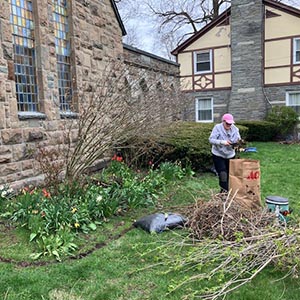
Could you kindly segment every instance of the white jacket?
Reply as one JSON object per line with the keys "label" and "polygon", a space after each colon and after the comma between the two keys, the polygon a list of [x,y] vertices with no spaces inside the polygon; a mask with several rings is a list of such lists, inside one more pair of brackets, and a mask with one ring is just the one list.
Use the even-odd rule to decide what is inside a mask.
{"label": "white jacket", "polygon": [[235,151],[231,145],[225,145],[227,141],[230,141],[232,145],[233,144],[237,143],[241,138],[239,131],[239,130],[233,123],[228,131],[223,127],[223,123],[222,123],[215,125],[213,129],[209,138],[209,141],[212,145],[212,153],[217,156],[229,159],[229,158],[233,158],[235,155]]}

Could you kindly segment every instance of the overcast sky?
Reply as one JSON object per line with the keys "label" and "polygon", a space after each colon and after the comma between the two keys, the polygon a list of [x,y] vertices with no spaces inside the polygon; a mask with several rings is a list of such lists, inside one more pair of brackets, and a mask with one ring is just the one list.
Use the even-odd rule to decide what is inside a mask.
{"label": "overcast sky", "polygon": [[[137,3],[133,6],[135,7],[129,11],[129,13],[125,6],[119,4],[118,7],[121,16],[127,32],[128,32],[127,37],[125,37],[124,42],[134,46],[140,49],[163,57],[168,58],[165,52],[160,49],[157,44],[157,31],[154,26],[156,25],[151,17],[145,13],[147,10],[145,7],[145,2],[140,0],[130,0],[131,4]],[[293,6],[300,9],[300,0],[284,0],[280,1],[288,5]]]}

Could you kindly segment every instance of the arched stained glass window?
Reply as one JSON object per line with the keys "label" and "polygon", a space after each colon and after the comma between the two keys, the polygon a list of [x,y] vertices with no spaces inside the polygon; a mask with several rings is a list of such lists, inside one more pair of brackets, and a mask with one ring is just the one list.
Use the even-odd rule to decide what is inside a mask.
{"label": "arched stained glass window", "polygon": [[62,112],[66,112],[71,111],[72,97],[72,87],[71,64],[71,60],[70,53],[71,55],[69,32],[69,22],[68,15],[69,1],[65,0],[52,0],[53,6],[53,18],[55,37],[55,42],[57,62],[58,85],[59,91],[60,109]]}
{"label": "arched stained glass window", "polygon": [[11,7],[10,21],[12,29],[14,58],[14,70],[16,86],[16,91],[18,111],[23,112],[37,112],[39,109],[36,74],[35,55],[34,25],[33,14],[32,1],[28,0],[10,0],[10,9]]}

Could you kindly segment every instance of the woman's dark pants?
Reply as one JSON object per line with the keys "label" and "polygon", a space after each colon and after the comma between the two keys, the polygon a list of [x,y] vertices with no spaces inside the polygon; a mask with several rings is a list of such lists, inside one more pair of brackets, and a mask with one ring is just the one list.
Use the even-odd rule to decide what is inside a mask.
{"label": "woman's dark pants", "polygon": [[213,160],[215,168],[218,174],[219,180],[219,184],[221,188],[221,192],[227,192],[229,187],[229,160],[231,159],[227,159],[214,155],[213,153]]}

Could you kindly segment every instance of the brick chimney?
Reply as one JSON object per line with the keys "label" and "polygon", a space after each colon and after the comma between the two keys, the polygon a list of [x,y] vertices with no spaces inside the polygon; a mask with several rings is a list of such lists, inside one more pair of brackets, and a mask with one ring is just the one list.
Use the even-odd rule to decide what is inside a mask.
{"label": "brick chimney", "polygon": [[232,87],[230,100],[228,106],[229,112],[233,114],[237,120],[260,120],[264,118],[267,110],[267,104],[263,92],[263,48],[264,26],[264,9],[262,0],[231,0],[231,31],[232,81]]}

